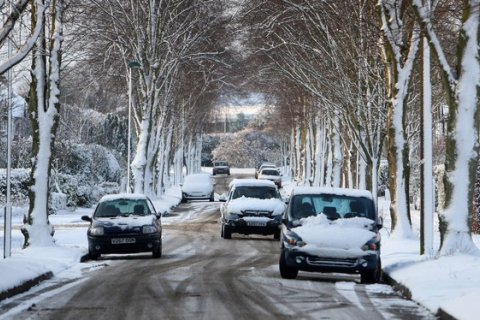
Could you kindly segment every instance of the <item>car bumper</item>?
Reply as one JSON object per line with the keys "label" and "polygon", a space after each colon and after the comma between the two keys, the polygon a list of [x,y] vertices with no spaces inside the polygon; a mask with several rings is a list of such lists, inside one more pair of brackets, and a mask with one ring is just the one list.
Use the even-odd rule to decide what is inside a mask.
{"label": "car bumper", "polygon": [[[139,235],[131,236],[133,235],[110,236],[88,236],[88,240],[89,252],[92,254],[129,253],[149,252],[156,251],[161,245],[161,234],[151,234],[149,235]],[[135,239],[135,243],[113,243],[111,242],[119,239]]]}
{"label": "car bumper", "polygon": [[376,270],[380,258],[379,254],[368,254],[361,257],[353,258],[341,258],[321,257],[310,255],[302,251],[284,249],[281,254],[285,254],[286,265],[304,271],[319,272],[323,272],[327,273],[332,272],[347,273],[351,274],[372,271]]}
{"label": "car bumper", "polygon": [[208,199],[212,198],[212,194],[196,195],[192,195],[184,193],[183,192],[182,198],[186,200],[210,200]]}
{"label": "car bumper", "polygon": [[269,235],[274,234],[280,231],[280,221],[272,219],[266,222],[265,225],[256,225],[256,223],[251,221],[247,221],[244,219],[237,219],[225,221],[225,225],[229,228],[232,233],[249,234],[256,234]]}
{"label": "car bumper", "polygon": [[215,169],[214,171],[213,169],[213,174],[230,174],[230,170],[228,169]]}

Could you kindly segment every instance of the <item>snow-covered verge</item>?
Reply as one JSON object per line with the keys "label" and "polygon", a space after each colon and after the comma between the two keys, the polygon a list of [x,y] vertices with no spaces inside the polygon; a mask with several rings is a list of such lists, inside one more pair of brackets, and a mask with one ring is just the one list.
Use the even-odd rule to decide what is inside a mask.
{"label": "snow-covered verge", "polygon": [[[476,311],[476,304],[480,299],[480,257],[470,256],[463,256],[443,257],[439,259],[428,259],[419,255],[419,239],[395,239],[389,236],[390,232],[390,217],[385,213],[387,204],[383,201],[379,202],[379,210],[384,216],[384,227],[381,231],[382,235],[382,262],[384,270],[388,276],[408,290],[412,299],[425,306],[435,314],[441,309],[456,319],[477,319]],[[77,208],[75,212],[65,211],[60,211],[50,217],[53,225],[83,224],[84,228],[78,228],[72,229],[64,228],[55,232],[55,239],[58,246],[47,247],[34,247],[24,250],[20,250],[23,238],[18,230],[13,230],[12,245],[12,257],[0,261],[0,294],[27,281],[50,272],[55,276],[61,273],[71,273],[71,277],[78,277],[80,259],[87,251],[86,231],[88,224],[80,219],[81,215],[90,214],[93,209]],[[167,212],[180,202],[181,194],[178,187],[167,191],[161,200],[153,201],[159,212]],[[418,235],[419,225],[419,216],[417,211],[413,211],[414,230]],[[283,193],[288,194],[292,187],[285,176]],[[13,225],[20,225],[22,216],[14,214]],[[480,248],[480,235],[474,235],[474,243]],[[439,244],[438,232],[434,242],[437,248]],[[168,215],[164,218],[164,223],[169,223]],[[3,244],[3,228],[0,240]],[[3,215],[0,222],[3,227]],[[3,257],[3,245],[0,250]]]}

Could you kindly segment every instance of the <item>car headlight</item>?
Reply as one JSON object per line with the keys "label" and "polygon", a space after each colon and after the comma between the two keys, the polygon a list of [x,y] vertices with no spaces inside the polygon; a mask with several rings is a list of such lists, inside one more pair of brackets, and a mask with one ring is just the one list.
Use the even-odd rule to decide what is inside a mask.
{"label": "car headlight", "polygon": [[157,229],[153,226],[143,226],[142,231],[142,233],[147,234],[152,233],[156,233],[157,231]]}
{"label": "car headlight", "polygon": [[100,236],[104,235],[104,228],[102,227],[94,227],[90,228],[90,235],[95,236]]}
{"label": "car headlight", "polygon": [[291,231],[287,231],[285,235],[284,240],[289,246],[293,246],[302,247],[306,245],[306,243],[295,233]]}
{"label": "car headlight", "polygon": [[369,241],[364,245],[360,248],[364,251],[378,251],[380,248],[380,242],[378,238],[379,237],[375,237]]}

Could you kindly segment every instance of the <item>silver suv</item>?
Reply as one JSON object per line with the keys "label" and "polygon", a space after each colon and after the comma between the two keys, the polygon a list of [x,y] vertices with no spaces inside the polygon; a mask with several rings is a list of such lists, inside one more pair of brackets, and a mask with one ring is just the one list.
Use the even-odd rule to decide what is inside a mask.
{"label": "silver suv", "polygon": [[274,239],[280,239],[280,226],[282,215],[286,207],[285,203],[283,202],[276,186],[272,181],[251,179],[235,179],[231,182],[229,193],[220,196],[219,201],[223,202],[220,207],[221,215],[221,236],[225,239],[231,239],[232,233],[249,234],[274,235]]}

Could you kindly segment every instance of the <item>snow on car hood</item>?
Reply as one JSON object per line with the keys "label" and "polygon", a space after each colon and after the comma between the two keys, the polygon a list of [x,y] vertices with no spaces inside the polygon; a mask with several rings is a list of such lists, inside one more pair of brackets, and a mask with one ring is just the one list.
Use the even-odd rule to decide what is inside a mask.
{"label": "snow on car hood", "polygon": [[186,193],[199,192],[204,192],[205,194],[209,193],[213,190],[213,186],[211,183],[199,180],[195,181],[192,181],[187,184],[183,184],[182,191]]}
{"label": "snow on car hood", "polygon": [[319,215],[301,219],[302,225],[291,229],[295,233],[307,244],[299,249],[313,255],[340,258],[352,258],[362,256],[367,253],[360,248],[377,235],[369,230],[374,222],[374,221],[367,218],[360,217],[330,221],[323,213]]}
{"label": "snow on car hood", "polygon": [[237,214],[241,214],[242,211],[249,210],[258,210],[273,211],[272,215],[281,215],[284,211],[286,207],[285,203],[278,199],[263,199],[242,197],[230,201],[228,204],[227,209],[230,213]]}
{"label": "snow on car hood", "polygon": [[128,228],[142,227],[146,225],[152,225],[153,221],[153,215],[142,216],[138,216],[133,215],[126,217],[121,216],[96,218],[93,221],[93,227],[102,227],[106,228],[117,227],[123,228],[122,227],[128,226]]}

